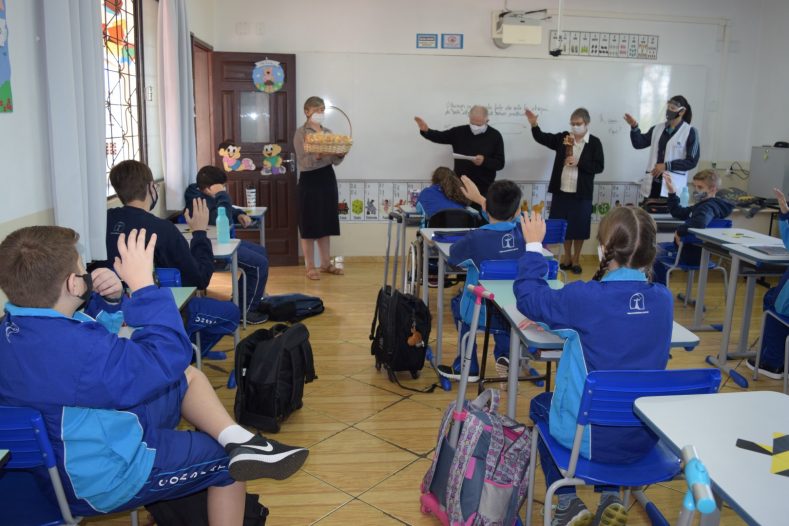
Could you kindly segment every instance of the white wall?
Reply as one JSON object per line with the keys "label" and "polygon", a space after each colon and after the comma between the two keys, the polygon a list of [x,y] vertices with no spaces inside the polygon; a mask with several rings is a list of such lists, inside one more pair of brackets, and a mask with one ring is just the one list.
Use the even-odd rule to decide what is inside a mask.
{"label": "white wall", "polygon": [[8,233],[3,231],[2,224],[14,219],[44,211],[53,208],[48,172],[49,162],[47,153],[49,149],[47,114],[47,99],[42,79],[44,56],[42,43],[38,36],[42,26],[39,2],[6,2],[6,12],[9,35],[7,42],[11,67],[11,80],[13,99],[13,112],[0,114],[0,172],[3,183],[3,190],[0,194],[0,238]]}
{"label": "white wall", "polygon": [[758,52],[758,74],[754,76],[755,94],[752,129],[752,145],[774,144],[778,140],[789,141],[789,77],[789,61],[786,54],[789,49],[789,32],[786,27],[789,20],[789,3],[785,0],[763,0],[760,19],[761,40]]}

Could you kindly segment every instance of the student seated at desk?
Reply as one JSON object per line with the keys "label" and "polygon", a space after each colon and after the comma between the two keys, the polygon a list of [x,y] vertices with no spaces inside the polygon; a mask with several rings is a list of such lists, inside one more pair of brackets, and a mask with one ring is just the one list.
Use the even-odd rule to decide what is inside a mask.
{"label": "student seated at desk", "polygon": [[[769,315],[766,319],[763,333],[760,344],[761,350],[759,373],[774,379],[781,379],[784,371],[785,340],[789,333],[787,327]],[[789,268],[784,273],[778,285],[768,290],[765,294],[763,300],[763,311],[772,310],[783,316],[789,316],[789,287],[785,286],[789,278]],[[776,187],[774,191],[780,210],[778,221],[780,233],[785,247],[789,250],[789,208],[784,193]],[[753,371],[755,365],[755,357],[749,357],[745,364]]]}
{"label": "student seated at desk", "polygon": [[[487,217],[490,223],[470,232],[451,246],[448,261],[450,265],[468,267],[466,286],[478,283],[479,269],[483,260],[518,259],[524,252],[524,242],[516,218],[520,212],[521,192],[518,186],[512,181],[500,180],[493,182],[488,189],[487,198],[483,197],[474,183],[466,176],[462,176],[463,192],[469,200],[479,205]],[[503,376],[507,373],[509,362],[509,323],[497,312],[492,315],[490,327],[494,334],[494,351],[497,373]],[[461,318],[461,310],[472,302],[464,287],[460,294],[452,299],[452,310],[456,325]],[[438,365],[439,373],[450,379],[460,379],[461,358],[458,354],[452,366]],[[475,345],[470,372],[470,381],[477,381],[479,368]],[[469,330],[469,326],[463,322],[459,338],[462,338]]]}
{"label": "student seated at desk", "polygon": [[[126,160],[115,165],[110,172],[110,182],[124,206],[107,210],[106,254],[110,263],[118,256],[117,241],[120,234],[128,234],[133,229],[146,229],[149,235],[156,234],[158,241],[155,248],[154,260],[156,267],[179,269],[181,276],[182,285],[204,290],[208,287],[214,270],[212,245],[207,236],[208,212],[204,200],[200,199],[193,209],[195,214],[184,213],[193,238],[189,244],[182,234],[172,222],[159,218],[150,212],[158,200],[158,195],[151,171],[145,164],[132,160]],[[199,330],[203,355],[207,353],[223,336],[236,330],[240,319],[240,311],[232,301],[222,301],[210,298],[198,297],[190,300],[187,306],[188,315],[187,332],[192,339]]]}
{"label": "student seated at desk", "polygon": [[[525,213],[521,219],[523,234],[526,241],[526,254],[519,260],[519,273],[514,285],[518,310],[530,320],[547,324],[552,329],[570,329],[557,370],[554,393],[541,393],[532,399],[530,411],[534,418],[548,416],[551,435],[567,448],[572,448],[582,390],[587,373],[597,370],[639,370],[664,369],[668,362],[673,320],[673,298],[665,286],[649,282],[645,273],[650,269],[656,254],[656,224],[646,211],[632,207],[618,207],[608,213],[599,224],[598,238],[601,263],[593,281],[568,283],[562,290],[552,290],[544,279],[547,268],[540,246],[546,231],[545,222],[538,213],[529,218]],[[658,437],[643,428],[593,426],[585,431],[580,453],[583,457],[607,463],[628,463],[641,457],[654,446]],[[562,487],[557,492],[559,503],[552,525],[583,524],[617,525],[626,523],[626,510],[619,496],[617,487],[597,487],[603,492],[594,522],[591,513],[576,495],[574,487]],[[541,440],[538,446],[547,486],[563,477]]]}
{"label": "student seated at desk", "polygon": [[[676,254],[681,237],[688,235],[688,228],[706,228],[713,219],[722,219],[728,217],[734,209],[734,204],[715,196],[720,186],[720,178],[714,170],[704,170],[695,174],[693,178],[694,196],[695,204],[688,207],[682,207],[673,182],[669,173],[664,174],[663,178],[668,190],[668,205],[669,211],[673,217],[686,221],[676,230],[674,242],[659,243],[660,248],[667,252]],[[693,244],[684,244],[680,258],[681,263],[692,265],[699,265],[701,257],[701,247]],[[653,270],[653,282],[665,284],[667,268],[663,263],[655,262]]]}
{"label": "student seated at desk", "polygon": [[[42,413],[70,509],[74,515],[93,515],[131,509],[150,503],[179,498],[208,488],[208,517],[211,524],[241,525],[246,497],[244,481],[262,478],[286,479],[301,467],[309,453],[305,448],[287,446],[251,433],[232,421],[203,373],[188,365],[193,351],[171,292],[153,285],[154,233],[147,244],[145,229],[118,236],[114,269],[131,290],[131,297],[123,297],[120,278],[107,269],[95,270],[96,292],[92,292],[92,281],[77,251],[78,234],[71,229],[54,226],[33,226],[15,231],[0,244],[0,287],[9,299],[0,328],[5,336],[0,341],[0,404],[35,408]],[[127,340],[111,333],[89,316],[103,310],[122,311],[128,324],[138,328]],[[198,431],[175,430],[182,416]],[[77,312],[87,300],[86,314]]]}
{"label": "student seated at desk", "polygon": [[465,196],[462,191],[462,184],[456,173],[449,168],[443,166],[438,168],[432,173],[431,185],[420,192],[416,206],[418,213],[424,216],[423,222],[423,226],[427,226],[427,222],[431,216],[442,210],[453,209],[464,209],[468,206],[470,202]]}
{"label": "student seated at desk", "polygon": [[[231,198],[226,189],[227,175],[222,169],[209,165],[201,168],[198,172],[196,178],[196,183],[190,184],[185,191],[185,198],[188,211],[192,213],[192,204],[195,199],[205,199],[209,212],[209,225],[215,225],[218,207],[224,207],[229,220],[247,227],[253,220],[241,210],[233,207]],[[238,264],[246,273],[247,321],[251,324],[259,324],[267,321],[268,316],[258,312],[257,309],[264,293],[269,271],[269,264],[266,248],[257,244],[242,239],[238,248]],[[243,285],[239,277],[239,288]]]}

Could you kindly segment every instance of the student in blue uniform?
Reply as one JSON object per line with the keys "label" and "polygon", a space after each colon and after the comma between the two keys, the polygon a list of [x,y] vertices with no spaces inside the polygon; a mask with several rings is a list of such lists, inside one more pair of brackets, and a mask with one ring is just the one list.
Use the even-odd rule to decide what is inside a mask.
{"label": "student in blue uniform", "polygon": [[[567,448],[571,448],[576,430],[576,420],[583,386],[587,373],[597,370],[634,370],[665,369],[668,360],[673,318],[673,299],[666,286],[649,282],[646,274],[652,266],[656,251],[656,224],[642,208],[619,207],[608,213],[600,223],[598,231],[600,267],[593,281],[568,283],[562,290],[552,290],[543,278],[547,269],[540,250],[546,227],[539,214],[528,217],[524,214],[521,220],[527,253],[519,260],[519,274],[514,284],[518,310],[532,321],[545,323],[552,329],[571,329],[557,371],[554,393],[543,393],[532,399],[530,411],[533,417],[549,417],[550,434]],[[594,426],[585,432],[580,455],[603,462],[628,463],[641,457],[652,448],[657,438],[645,428],[602,427]],[[571,486],[557,490],[559,502],[552,524],[556,526],[588,524],[619,525],[626,523],[626,512],[616,488],[597,488],[603,491],[595,519]],[[547,486],[562,477],[541,440],[538,446]]]}
{"label": "student in blue uniform", "polygon": [[[94,515],[136,508],[147,503],[178,498],[208,488],[208,517],[211,524],[238,525],[242,522],[245,498],[245,481],[264,477],[282,479],[297,471],[309,455],[307,449],[283,445],[251,433],[232,421],[203,373],[188,365],[193,351],[171,292],[153,285],[154,233],[147,244],[145,229],[119,235],[114,270],[127,283],[132,295],[124,298],[120,278],[104,267],[88,275],[76,249],[78,235],[71,229],[54,226],[33,226],[14,231],[0,245],[0,287],[9,299],[0,327],[0,404],[35,408],[42,413],[70,509],[74,515]],[[121,311],[129,326],[137,328],[128,339],[116,336],[91,317],[102,310]],[[198,431],[175,430],[182,416]],[[85,313],[77,310],[87,301]]]}
{"label": "student in blue uniform", "polygon": [[[226,189],[227,175],[223,170],[214,166],[208,165],[199,169],[196,178],[196,183],[190,184],[185,191],[185,198],[188,211],[192,213],[192,204],[195,199],[205,199],[209,212],[209,225],[215,225],[219,207],[224,207],[228,220],[246,227],[252,223],[252,219],[241,210],[233,207],[232,201]],[[264,293],[269,271],[269,263],[265,247],[242,239],[238,248],[238,266],[243,269],[246,275],[247,321],[252,324],[261,324],[269,318],[258,311],[258,306]],[[242,281],[239,277],[239,289],[242,285]]]}
{"label": "student in blue uniform", "polygon": [[[208,212],[204,199],[199,199],[193,207],[193,214],[184,213],[193,238],[189,244],[174,224],[151,213],[159,199],[151,171],[145,164],[130,159],[117,164],[110,172],[110,182],[124,206],[108,209],[107,216],[106,249],[110,264],[118,256],[117,243],[119,235],[128,233],[133,229],[146,229],[149,235],[156,234],[158,240],[155,251],[155,266],[161,268],[175,268],[180,271],[182,284],[202,290],[208,287],[214,270],[212,242],[207,238]],[[238,325],[240,316],[239,308],[231,301],[222,301],[210,298],[198,297],[191,300],[188,305],[187,333],[193,339],[196,332],[200,331],[202,351],[205,355],[224,335],[234,332]]]}
{"label": "student in blue uniform", "polygon": [[465,209],[470,202],[463,194],[461,181],[451,169],[442,166],[437,168],[432,174],[431,185],[420,192],[416,207],[418,212],[424,216],[424,224],[426,225],[428,219],[436,213],[442,210],[453,209]]}
{"label": "student in blue uniform", "polygon": [[[668,192],[668,203],[669,211],[674,218],[686,221],[676,229],[674,242],[659,243],[659,247],[667,254],[675,256],[681,237],[688,235],[689,228],[706,228],[713,219],[723,219],[729,216],[734,208],[734,204],[715,196],[720,186],[720,178],[714,170],[704,170],[695,174],[692,182],[694,189],[693,197],[696,203],[688,207],[681,206],[671,175],[666,172],[663,176]],[[699,265],[701,257],[701,247],[696,244],[684,244],[679,262],[691,265]],[[665,284],[666,280],[667,267],[656,260],[653,271],[653,282]]]}
{"label": "student in blue uniform", "polygon": [[[482,261],[489,260],[518,259],[523,255],[525,247],[522,235],[516,219],[520,212],[521,192],[519,188],[514,182],[507,180],[494,181],[487,190],[487,198],[483,197],[474,183],[467,176],[463,176],[464,193],[469,200],[479,205],[490,223],[469,232],[462,238],[451,246],[448,262],[451,265],[468,267],[466,285],[477,284],[479,271]],[[509,325],[498,312],[492,316],[491,326],[494,336],[494,353],[498,374],[506,374],[509,361]],[[438,367],[440,374],[451,379],[459,379],[461,359],[458,354],[452,367],[442,365]],[[456,324],[461,318],[461,310],[470,305],[470,299],[462,300],[464,292],[452,299],[452,309]],[[470,372],[470,381],[478,381],[479,366],[475,347]],[[469,326],[463,322],[459,337],[462,338],[469,330]]]}
{"label": "student in blue uniform", "polygon": [[[759,369],[759,373],[773,379],[782,379],[785,367],[785,342],[789,332],[786,326],[768,315],[765,322],[764,331],[760,342],[761,350]],[[785,286],[789,278],[789,268],[783,275],[778,285],[772,288],[765,293],[763,300],[763,311],[771,310],[784,317],[789,317],[789,287]],[[780,233],[785,247],[789,248],[789,208],[784,193],[776,187],[774,191],[780,210],[778,221]],[[750,357],[745,363],[752,371],[755,367],[755,357]]]}

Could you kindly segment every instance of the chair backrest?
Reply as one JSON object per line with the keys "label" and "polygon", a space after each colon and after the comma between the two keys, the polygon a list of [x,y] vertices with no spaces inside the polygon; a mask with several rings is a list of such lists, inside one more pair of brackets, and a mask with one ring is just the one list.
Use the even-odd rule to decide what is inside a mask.
{"label": "chair backrest", "polygon": [[0,406],[0,449],[8,449],[11,453],[11,457],[5,467],[9,469],[27,469],[42,466],[49,468],[55,466],[55,455],[48,437],[42,417],[39,411],[27,408],[18,407]]}
{"label": "chair backrest", "polygon": [[545,221],[546,227],[546,233],[543,241],[543,245],[562,244],[565,240],[567,228],[567,221],[563,219],[548,219]]}
{"label": "chair backrest", "polygon": [[633,410],[635,400],[640,397],[717,393],[721,378],[719,369],[706,369],[618,371],[594,371],[588,374],[580,404],[577,421],[580,426],[591,424],[610,426],[644,426],[643,422],[636,416]]}
{"label": "chair backrest", "polygon": [[465,209],[444,209],[433,214],[428,220],[427,224],[429,228],[478,228],[483,223],[480,215],[473,211]]}
{"label": "chair backrest", "polygon": [[[512,280],[516,279],[518,272],[518,259],[508,259],[506,260],[485,260],[480,263],[480,274],[479,279],[496,280]],[[558,261],[549,258],[546,262],[548,265],[548,270],[546,278],[550,280],[556,279],[558,272]]]}
{"label": "chair backrest", "polygon": [[156,268],[154,271],[159,285],[165,287],[178,287],[182,286],[181,275],[179,269],[175,268]]}

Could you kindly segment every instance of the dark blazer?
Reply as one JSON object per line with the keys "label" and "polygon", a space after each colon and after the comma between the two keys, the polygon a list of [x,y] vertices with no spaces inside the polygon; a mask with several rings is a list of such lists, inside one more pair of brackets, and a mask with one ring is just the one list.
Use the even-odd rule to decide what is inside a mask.
{"label": "dark blazer", "polygon": [[[578,160],[578,177],[576,194],[583,199],[593,199],[594,178],[596,174],[601,173],[604,169],[604,157],[602,145],[599,139],[591,134],[588,142],[585,146]],[[556,155],[548,189],[549,193],[559,193],[561,186],[561,176],[566,156],[565,149],[563,142],[565,136],[569,135],[569,131],[555,134],[542,132],[538,126],[532,128],[532,134],[536,142],[555,151]]]}

